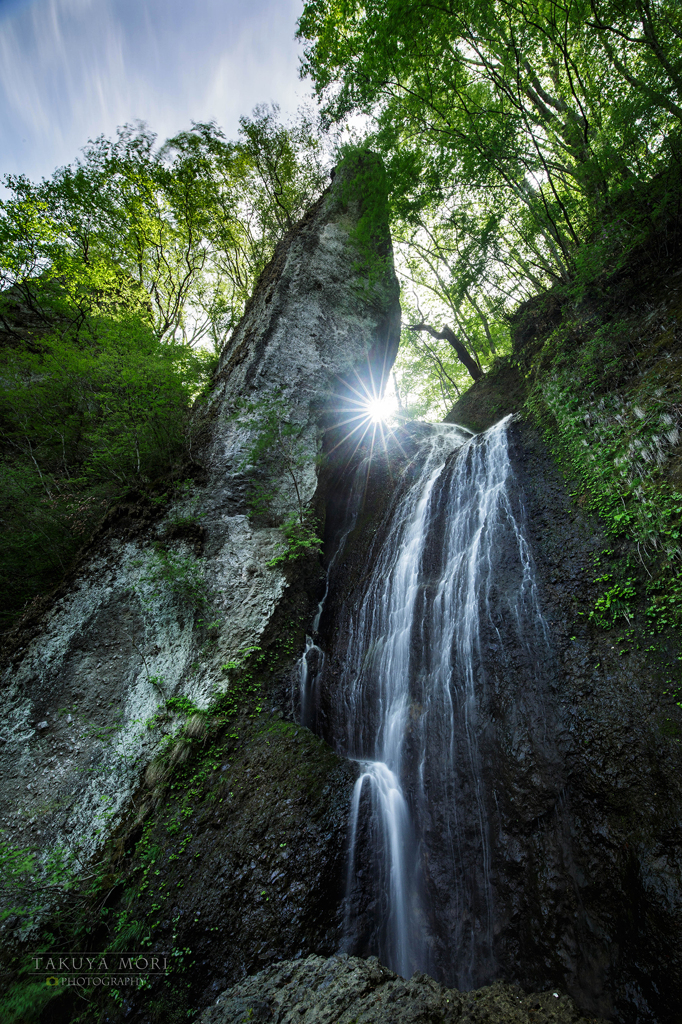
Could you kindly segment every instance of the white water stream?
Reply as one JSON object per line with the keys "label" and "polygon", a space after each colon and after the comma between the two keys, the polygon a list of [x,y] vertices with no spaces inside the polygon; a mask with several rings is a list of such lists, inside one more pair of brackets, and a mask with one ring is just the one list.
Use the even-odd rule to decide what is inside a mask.
{"label": "white water stream", "polygon": [[[460,987],[469,987],[477,973],[494,974],[494,904],[491,880],[490,836],[485,818],[477,730],[477,703],[482,673],[480,642],[482,620],[504,642],[496,622],[501,616],[521,634],[546,632],[537,601],[529,547],[508,490],[511,473],[507,443],[507,419],[476,438],[456,426],[436,425],[422,441],[414,477],[395,506],[385,541],[374,554],[371,575],[348,620],[346,649],[339,655],[343,667],[335,698],[335,736],[341,752],[361,763],[350,812],[346,915],[346,948],[375,952],[388,967],[408,978],[415,969],[433,971],[431,953],[435,931],[447,934]],[[513,554],[512,587],[497,595],[494,565],[500,547]],[[306,656],[302,660],[301,707],[308,716],[310,699]]]}

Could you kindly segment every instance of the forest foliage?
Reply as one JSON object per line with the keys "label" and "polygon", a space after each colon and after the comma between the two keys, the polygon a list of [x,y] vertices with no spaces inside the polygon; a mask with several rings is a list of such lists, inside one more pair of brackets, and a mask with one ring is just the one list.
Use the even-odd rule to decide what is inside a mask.
{"label": "forest foliage", "polygon": [[160,145],[146,125],[124,126],[113,140],[100,138],[87,145],[80,159],[37,184],[17,175],[4,178],[8,197],[0,202],[0,442],[3,458],[0,485],[0,518],[3,540],[0,556],[0,617],[9,622],[19,609],[59,578],[116,501],[130,490],[173,490],[186,470],[190,406],[207,384],[221,348],[240,317],[257,278],[281,238],[329,182],[325,152],[311,116],[303,111],[292,125],[282,124],[276,108],[259,108],[241,123],[240,139],[231,143],[214,124],[198,124]]}
{"label": "forest foliage", "polygon": [[[304,72],[312,78],[327,124],[340,124],[357,115],[365,117],[367,141],[384,157],[390,181],[394,237],[404,281],[403,303],[412,323],[425,320],[440,328],[447,322],[483,365],[508,347],[508,315],[519,302],[557,282],[568,287],[622,261],[652,227],[678,206],[682,147],[682,16],[675,0],[401,0],[307,0],[298,26],[305,46]],[[450,401],[467,381],[447,345],[405,333],[400,366],[404,388],[419,393],[419,380],[428,379],[421,406]]]}
{"label": "forest foliage", "polygon": [[393,379],[403,416],[443,416],[475,376],[510,349],[510,317],[521,302],[551,286],[572,295],[619,267],[654,228],[679,213],[682,148],[682,20],[674,0],[341,0],[307,0],[297,30],[306,50],[301,71],[313,80],[322,114],[303,112],[292,123],[282,123],[276,108],[260,107],[240,122],[240,138],[230,142],[214,123],[199,123],[161,144],[145,125],[124,126],[114,139],[91,140],[78,160],[39,183],[8,175],[0,208],[0,441],[3,457],[0,515],[4,535],[0,564],[5,622],[58,577],[119,497],[131,488],[172,488],[186,471],[189,413],[276,244],[327,185],[331,163],[359,148],[381,153],[387,173],[391,227],[404,316],[402,343]]}

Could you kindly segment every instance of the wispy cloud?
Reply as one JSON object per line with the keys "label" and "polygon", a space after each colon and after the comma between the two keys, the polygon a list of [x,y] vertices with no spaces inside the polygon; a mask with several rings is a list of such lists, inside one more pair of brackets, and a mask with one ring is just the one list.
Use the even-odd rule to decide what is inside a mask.
{"label": "wispy cloud", "polygon": [[292,112],[309,90],[297,77],[299,49],[293,38],[303,0],[113,0],[0,0],[0,172],[24,172],[36,178],[73,159],[90,136],[113,133],[118,125],[141,118],[163,138],[197,120],[215,119],[234,137],[239,116],[249,113],[256,103],[274,101]]}

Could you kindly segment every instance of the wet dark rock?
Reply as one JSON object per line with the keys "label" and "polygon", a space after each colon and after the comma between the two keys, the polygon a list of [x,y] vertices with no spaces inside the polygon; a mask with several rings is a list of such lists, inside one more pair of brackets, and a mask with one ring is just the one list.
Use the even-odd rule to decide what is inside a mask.
{"label": "wet dark rock", "polygon": [[527,392],[526,381],[517,366],[512,363],[509,358],[497,360],[486,374],[465,391],[443,422],[464,426],[475,432],[484,431],[507,415],[518,412],[522,408]]}
{"label": "wet dark rock", "polygon": [[527,995],[519,988],[500,982],[473,992],[465,993],[443,987],[425,974],[416,973],[408,981],[388,970],[373,957],[366,960],[341,954],[328,959],[317,956],[278,964],[246,980],[223,993],[201,1018],[201,1024],[242,1024],[247,1021],[277,1024],[455,1024],[578,1024],[585,1019],[570,998],[557,990]]}
{"label": "wet dark rock", "polygon": [[[539,433],[531,424],[519,420],[510,427],[511,497],[525,525],[531,549],[540,605],[548,630],[548,648],[527,647],[531,637],[517,635],[502,611],[518,580],[514,552],[503,548],[495,552],[493,613],[503,638],[493,628],[481,627],[481,663],[486,667],[477,680],[476,730],[481,761],[480,790],[491,853],[490,871],[494,925],[493,963],[476,965],[472,984],[479,986],[500,977],[531,990],[559,984],[584,1011],[626,1023],[682,1021],[682,800],[682,717],[665,683],[673,651],[640,637],[625,650],[617,641],[622,630],[597,630],[587,618],[600,589],[594,584],[594,556],[613,545],[597,518],[578,505]],[[348,609],[363,601],[369,566],[379,545],[390,533],[390,511],[411,471],[409,444],[403,457],[397,445],[391,452],[391,472],[381,462],[369,475],[362,510],[333,571],[318,641],[327,655],[326,681],[318,694],[317,729],[333,740],[335,678],[339,677],[348,638]],[[438,813],[435,807],[427,880],[435,922],[431,921],[431,973],[446,984],[453,984],[459,969],[446,909],[449,873],[445,844],[438,841]],[[463,860],[477,870],[476,807],[470,788],[458,796]],[[367,890],[358,902],[370,914],[376,901],[369,874],[355,881]],[[484,908],[473,904],[472,928]],[[334,514],[342,519],[338,498]]]}
{"label": "wet dark rock", "polygon": [[[500,908],[500,952],[506,975],[534,985],[544,976],[560,979],[581,1005],[621,1021],[678,1021],[682,978],[682,745],[661,728],[669,716],[681,718],[664,691],[665,667],[658,651],[649,653],[616,642],[622,628],[603,632],[589,625],[586,614],[597,596],[593,556],[613,544],[596,517],[584,513],[571,499],[568,487],[536,430],[528,424],[516,423],[510,433],[511,455],[517,486],[525,505],[543,610],[550,630],[555,661],[544,693],[526,694],[522,680],[516,680],[491,734],[488,785],[498,796],[497,901]],[[534,767],[524,792],[517,793],[511,781],[520,777],[504,738],[513,705],[522,696],[536,712],[525,728]],[[541,768],[541,753],[550,746],[559,751],[561,762],[550,775]],[[519,853],[516,871],[512,851]]]}
{"label": "wet dark rock", "polygon": [[[183,958],[182,967],[190,966],[194,1005],[205,1006],[221,987],[293,953],[335,952],[341,941],[344,854],[348,806],[357,770],[307,729],[265,714],[259,719],[237,722],[231,731],[240,733],[238,739],[226,738],[222,749],[213,749],[208,759],[188,763],[189,783],[171,790],[146,826],[142,860],[131,860],[132,878],[145,880],[132,912],[151,934],[150,955],[166,955],[169,949],[192,951]],[[168,1007],[179,1001],[172,979],[153,980],[152,996]]]}

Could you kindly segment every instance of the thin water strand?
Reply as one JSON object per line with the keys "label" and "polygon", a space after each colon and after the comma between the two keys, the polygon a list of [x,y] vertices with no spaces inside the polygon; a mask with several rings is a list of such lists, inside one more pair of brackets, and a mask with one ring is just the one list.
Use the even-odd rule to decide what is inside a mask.
{"label": "thin water strand", "polygon": [[[395,971],[405,977],[411,976],[416,953],[411,930],[415,910],[410,904],[415,895],[405,883],[408,870],[410,822],[409,810],[397,777],[383,762],[360,762],[361,772],[354,786],[349,825],[349,845],[347,889],[352,890],[356,872],[356,845],[362,796],[368,793],[371,807],[369,818],[375,830],[377,891],[388,896],[384,909],[381,941],[386,962],[390,961]],[[347,901],[345,928],[346,944],[352,927],[350,919],[351,902]]]}

